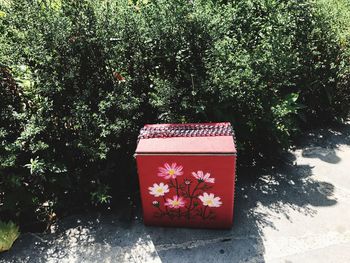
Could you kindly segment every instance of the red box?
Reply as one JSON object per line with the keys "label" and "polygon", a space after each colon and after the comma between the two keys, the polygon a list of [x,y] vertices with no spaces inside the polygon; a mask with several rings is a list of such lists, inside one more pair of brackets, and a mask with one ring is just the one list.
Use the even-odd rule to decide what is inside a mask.
{"label": "red box", "polygon": [[233,219],[236,154],[232,128],[229,123],[205,123],[203,124],[163,124],[147,125],[141,130],[135,156],[137,162],[144,219],[145,225],[210,228],[231,228]]}

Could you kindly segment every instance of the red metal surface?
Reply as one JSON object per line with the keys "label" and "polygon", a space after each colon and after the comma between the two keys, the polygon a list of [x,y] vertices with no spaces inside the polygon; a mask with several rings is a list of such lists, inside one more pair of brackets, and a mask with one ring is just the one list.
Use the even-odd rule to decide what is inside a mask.
{"label": "red metal surface", "polygon": [[[231,228],[233,219],[234,190],[236,158],[232,136],[216,136],[212,137],[186,137],[141,139],[137,148],[136,156],[144,218],[145,225],[209,228]],[[169,151],[164,145],[176,150]],[[213,147],[213,142],[220,144]],[[141,144],[146,141],[146,144]]]}

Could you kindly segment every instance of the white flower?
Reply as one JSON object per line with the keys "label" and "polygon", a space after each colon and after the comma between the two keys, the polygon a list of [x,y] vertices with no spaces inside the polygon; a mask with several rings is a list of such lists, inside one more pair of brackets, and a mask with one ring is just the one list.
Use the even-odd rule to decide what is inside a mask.
{"label": "white flower", "polygon": [[168,185],[165,184],[161,182],[159,185],[155,183],[154,182],[153,187],[149,187],[149,192],[150,194],[156,196],[154,197],[164,196],[166,192],[167,193],[169,192],[169,188]]}
{"label": "white flower", "polygon": [[215,178],[210,178],[210,173],[203,174],[205,173],[202,171],[198,171],[197,173],[193,172],[192,173],[192,174],[198,181],[210,183],[215,183]]}
{"label": "white flower", "polygon": [[198,197],[202,202],[204,206],[215,207],[220,207],[222,205],[221,198],[219,197],[215,197],[213,193],[207,194],[209,193],[204,192],[203,195],[201,195]]}

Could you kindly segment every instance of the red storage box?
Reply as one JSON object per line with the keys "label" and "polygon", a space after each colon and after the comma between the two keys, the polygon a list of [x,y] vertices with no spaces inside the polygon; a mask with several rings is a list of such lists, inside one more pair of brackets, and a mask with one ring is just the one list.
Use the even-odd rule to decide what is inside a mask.
{"label": "red storage box", "polygon": [[236,163],[236,151],[233,136],[233,132],[230,123],[206,123],[204,124],[163,124],[147,125],[141,130],[135,156],[137,162],[144,219],[145,225],[211,228],[231,228],[233,219],[235,171]]}

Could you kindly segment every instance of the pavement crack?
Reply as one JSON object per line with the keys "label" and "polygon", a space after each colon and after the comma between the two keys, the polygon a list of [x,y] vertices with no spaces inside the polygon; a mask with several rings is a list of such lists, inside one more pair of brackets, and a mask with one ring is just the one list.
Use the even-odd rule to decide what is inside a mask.
{"label": "pavement crack", "polygon": [[242,237],[232,236],[224,236],[226,237],[221,237],[217,238],[200,240],[194,240],[176,244],[165,244],[155,245],[157,251],[163,251],[175,249],[191,249],[211,244],[222,242],[226,242],[234,240],[253,239],[257,239],[261,237],[255,236],[246,236]]}

